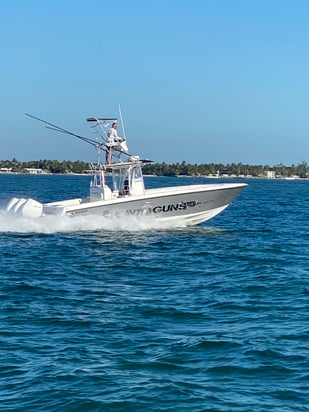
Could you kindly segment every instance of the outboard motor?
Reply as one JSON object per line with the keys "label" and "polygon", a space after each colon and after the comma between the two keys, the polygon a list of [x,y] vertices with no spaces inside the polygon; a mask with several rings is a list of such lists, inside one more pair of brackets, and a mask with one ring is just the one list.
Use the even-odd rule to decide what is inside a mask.
{"label": "outboard motor", "polygon": [[6,212],[13,214],[20,217],[35,218],[42,216],[43,210],[43,205],[35,200],[33,199],[16,198],[12,198],[9,202],[6,208]]}

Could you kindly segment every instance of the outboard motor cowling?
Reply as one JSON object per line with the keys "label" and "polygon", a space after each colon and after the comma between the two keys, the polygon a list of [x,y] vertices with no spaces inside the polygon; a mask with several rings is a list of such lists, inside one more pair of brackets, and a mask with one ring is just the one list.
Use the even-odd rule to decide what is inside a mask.
{"label": "outboard motor cowling", "polygon": [[43,210],[43,205],[37,201],[33,199],[16,198],[12,198],[9,202],[6,208],[6,212],[13,214],[20,217],[35,218],[42,216]]}

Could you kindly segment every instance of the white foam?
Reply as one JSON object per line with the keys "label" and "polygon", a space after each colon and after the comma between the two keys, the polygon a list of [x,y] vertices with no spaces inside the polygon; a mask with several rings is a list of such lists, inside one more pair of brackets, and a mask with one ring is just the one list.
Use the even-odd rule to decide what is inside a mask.
{"label": "white foam", "polygon": [[169,229],[181,226],[186,227],[180,224],[175,225],[176,222],[159,222],[156,218],[149,216],[139,216],[141,217],[132,216],[108,218],[101,216],[77,216],[73,217],[59,216],[49,216],[37,218],[16,217],[18,216],[8,214],[4,211],[0,211],[0,233],[44,233],[48,234],[62,232],[98,231],[102,230],[107,231],[143,231],[150,230]]}

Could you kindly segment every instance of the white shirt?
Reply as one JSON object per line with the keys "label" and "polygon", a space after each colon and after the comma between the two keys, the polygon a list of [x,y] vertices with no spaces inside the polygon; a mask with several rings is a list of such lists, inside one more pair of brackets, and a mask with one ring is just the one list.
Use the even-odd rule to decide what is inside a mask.
{"label": "white shirt", "polygon": [[106,142],[107,146],[112,147],[117,147],[119,150],[127,153],[128,152],[128,148],[126,142],[124,138],[118,136],[116,128],[111,127],[108,131],[107,134],[108,137],[107,138]]}
{"label": "white shirt", "polygon": [[111,146],[114,145],[118,144],[120,138],[118,137],[117,133],[117,129],[112,127],[108,130],[107,135],[108,137],[106,143]]}

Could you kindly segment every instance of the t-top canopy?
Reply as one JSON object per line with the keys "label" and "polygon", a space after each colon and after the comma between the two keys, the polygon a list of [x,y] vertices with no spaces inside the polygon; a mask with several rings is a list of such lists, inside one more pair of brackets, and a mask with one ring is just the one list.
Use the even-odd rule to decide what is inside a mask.
{"label": "t-top canopy", "polygon": [[85,119],[89,122],[105,121],[113,121],[117,122],[117,118],[99,118],[91,117],[93,118],[89,118]]}

